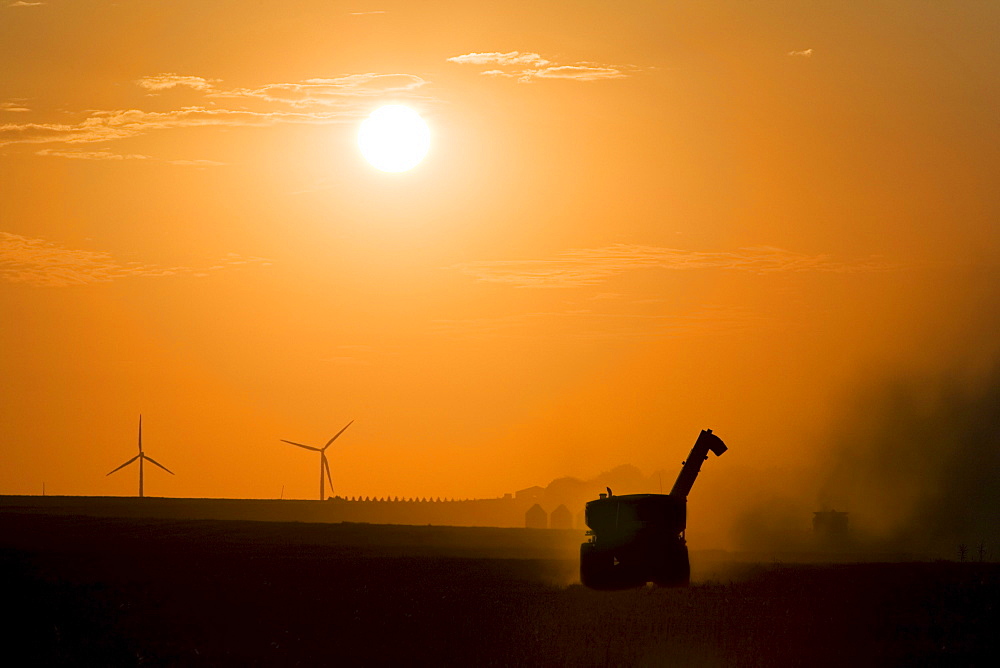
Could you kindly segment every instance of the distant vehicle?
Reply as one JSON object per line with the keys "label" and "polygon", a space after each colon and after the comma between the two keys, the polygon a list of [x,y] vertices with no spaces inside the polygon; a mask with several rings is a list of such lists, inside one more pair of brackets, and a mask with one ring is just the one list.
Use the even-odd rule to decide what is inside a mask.
{"label": "distant vehicle", "polygon": [[590,539],[580,546],[580,580],[585,586],[596,589],[622,589],[642,586],[648,582],[663,586],[688,586],[690,578],[690,568],[685,537],[687,497],[710,450],[719,457],[728,447],[710,429],[701,431],[669,494],[636,494],[616,496],[609,490],[586,504],[585,517]]}

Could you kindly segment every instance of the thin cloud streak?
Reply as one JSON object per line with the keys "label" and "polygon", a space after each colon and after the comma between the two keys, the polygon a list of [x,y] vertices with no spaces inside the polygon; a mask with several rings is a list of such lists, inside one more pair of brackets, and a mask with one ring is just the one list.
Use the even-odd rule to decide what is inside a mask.
{"label": "thin cloud streak", "polygon": [[297,82],[270,83],[254,88],[219,88],[219,79],[208,79],[198,76],[164,73],[140,78],[134,83],[154,95],[162,91],[177,88],[184,88],[203,93],[210,98],[255,98],[267,101],[300,106],[332,104],[353,97],[368,97],[393,93],[405,93],[426,85],[427,81],[417,75],[397,73],[384,74],[376,73],[361,73],[332,78],[313,78]]}
{"label": "thin cloud streak", "polygon": [[604,313],[583,309],[526,313],[490,318],[460,319],[439,319],[432,321],[432,331],[437,334],[462,338],[473,337],[508,338],[536,340],[543,333],[564,340],[568,338],[590,340],[699,337],[714,335],[729,335],[772,326],[776,323],[771,318],[740,308],[707,305],[695,311],[685,314],[650,314]]}
{"label": "thin cloud streak", "polygon": [[204,167],[213,166],[222,166],[228,163],[204,159],[185,159],[163,160],[142,154],[120,154],[108,151],[61,151],[50,149],[36,150],[36,155],[48,157],[58,157],[75,160],[102,161],[113,161],[140,160],[184,166]]}
{"label": "thin cloud streak", "polygon": [[139,78],[135,83],[152,94],[156,94],[160,91],[181,87],[188,88],[198,91],[208,91],[214,89],[214,80],[209,80],[202,77],[187,75],[178,75],[171,72]]}
{"label": "thin cloud streak", "polygon": [[139,154],[119,154],[107,151],[60,151],[49,149],[43,149],[36,152],[36,155],[50,157],[59,157],[77,160],[89,160],[102,161],[109,160],[113,161],[136,160],[151,160],[150,156]]}
{"label": "thin cloud streak", "polygon": [[475,52],[447,58],[448,62],[481,66],[492,65],[496,68],[482,71],[480,75],[513,78],[522,83],[528,83],[540,79],[560,79],[581,81],[585,82],[629,77],[640,69],[632,65],[624,66],[603,64],[583,61],[570,64],[560,64],[552,62],[537,53],[512,51],[513,52]]}
{"label": "thin cloud streak", "polygon": [[28,112],[31,110],[23,104],[23,100],[17,99],[0,102],[0,111],[7,112],[15,112],[19,113],[24,112]]}
{"label": "thin cloud streak", "polygon": [[787,53],[788,56],[796,57],[801,57],[810,58],[813,54],[813,48],[802,50],[794,50]]}
{"label": "thin cloud streak", "polygon": [[266,266],[272,264],[268,259],[228,254],[213,266],[206,268],[179,266],[168,267],[134,262],[120,263],[109,252],[70,249],[42,239],[32,238],[0,231],[0,281],[43,287],[62,287],[109,282],[125,278],[138,277],[190,276],[203,277],[212,272],[238,266],[255,265]]}
{"label": "thin cloud streak", "polygon": [[330,124],[363,117],[363,110],[350,110],[315,112],[259,112],[240,110],[213,109],[201,107],[187,107],[179,110],[163,112],[149,112],[138,110],[96,111],[83,121],[75,124],[46,123],[0,124],[0,146],[18,143],[55,143],[78,144],[125,139],[157,130],[192,127],[219,126],[263,127],[281,124]]}
{"label": "thin cloud streak", "polygon": [[837,261],[826,255],[808,255],[771,247],[753,247],[724,252],[696,251],[637,245],[615,244],[604,248],[567,250],[550,259],[479,261],[459,264],[451,267],[482,282],[507,284],[516,287],[565,288],[599,284],[614,276],[638,269],[653,268],[676,270],[719,269],[765,274],[780,272],[817,272],[848,273],[886,271],[896,266],[876,258],[850,262]]}
{"label": "thin cloud streak", "polygon": [[538,53],[513,51],[504,53],[498,52],[476,52],[447,58],[446,61],[461,64],[508,66],[517,65],[531,65],[537,67],[548,65],[550,61],[543,58]]}
{"label": "thin cloud streak", "polygon": [[608,66],[585,62],[572,65],[563,65],[544,68],[540,70],[523,73],[518,80],[523,81],[539,78],[544,79],[567,79],[581,81],[592,81],[623,78],[630,76],[629,72],[624,71],[618,67]]}
{"label": "thin cloud streak", "polygon": [[[153,112],[136,109],[91,111],[85,119],[77,123],[0,123],[0,146],[21,143],[53,143],[74,144],[121,140],[157,130],[191,127],[220,126],[264,127],[282,124],[330,124],[357,120],[368,115],[371,98],[388,95],[399,96],[411,95],[428,82],[416,75],[363,73],[328,79],[312,79],[301,82],[269,84],[258,88],[220,89],[211,80],[200,77],[167,73],[139,79],[136,84],[153,94],[177,88],[198,94],[212,106],[185,106],[173,110]],[[258,110],[216,108],[214,100],[225,98],[284,105],[285,109],[268,109]]]}
{"label": "thin cloud streak", "polygon": [[340,105],[348,98],[365,98],[384,95],[409,93],[425,85],[427,81],[418,76],[407,74],[387,74],[365,73],[333,78],[314,78],[295,83],[281,83],[269,84],[256,88],[243,88],[228,90],[217,90],[207,96],[215,98],[251,98],[298,107]]}

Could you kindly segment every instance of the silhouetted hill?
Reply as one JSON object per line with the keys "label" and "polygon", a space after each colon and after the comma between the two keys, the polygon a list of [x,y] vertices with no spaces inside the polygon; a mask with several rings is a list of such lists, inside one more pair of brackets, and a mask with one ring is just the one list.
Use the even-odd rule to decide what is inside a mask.
{"label": "silhouetted hill", "polygon": [[660,470],[647,477],[643,475],[639,469],[634,466],[626,464],[602,473],[589,480],[567,477],[557,478],[544,488],[540,495],[539,502],[549,512],[561,505],[565,505],[575,515],[583,509],[587,501],[598,498],[598,494],[609,488],[616,494],[655,493],[667,493],[674,478],[667,478]]}
{"label": "silhouetted hill", "polygon": [[537,503],[548,514],[562,505],[572,514],[574,528],[583,529],[583,510],[587,501],[594,499],[608,487],[621,494],[659,491],[659,473],[646,477],[634,466],[622,465],[586,481],[570,477],[558,478],[545,487],[532,487],[500,498],[456,500],[436,498],[409,499],[391,498],[352,498],[332,497],[326,500],[230,499],[207,499],[148,497],[0,496],[0,512],[100,517],[243,520],[293,522],[359,522],[380,524],[501,527],[524,527],[526,511]]}

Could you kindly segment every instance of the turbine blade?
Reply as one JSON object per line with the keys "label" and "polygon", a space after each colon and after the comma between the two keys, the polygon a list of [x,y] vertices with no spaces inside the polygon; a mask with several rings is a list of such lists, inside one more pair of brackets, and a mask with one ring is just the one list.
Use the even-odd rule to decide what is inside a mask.
{"label": "turbine blade", "polygon": [[138,448],[140,453],[142,453],[142,417],[140,413],[139,419],[138,442]]}
{"label": "turbine blade", "polygon": [[144,459],[159,467],[164,470],[173,475],[174,473],[161,464],[157,462],[147,455],[143,455]]}
{"label": "turbine blade", "polygon": [[327,448],[352,424],[354,420],[351,421],[335,435],[333,436],[323,448],[324,451]]}
{"label": "turbine blade", "polygon": [[106,476],[108,476],[117,471],[127,466],[137,460],[142,455],[137,455],[121,465],[109,472]]}
{"label": "turbine blade", "polygon": [[321,451],[321,449],[315,447],[302,444],[290,441],[283,439],[280,441],[290,444],[309,450],[314,451]]}
{"label": "turbine blade", "polygon": [[325,453],[321,453],[322,464],[326,473],[327,480],[329,481],[330,487],[330,492],[333,493],[333,485],[331,473],[329,463]]}

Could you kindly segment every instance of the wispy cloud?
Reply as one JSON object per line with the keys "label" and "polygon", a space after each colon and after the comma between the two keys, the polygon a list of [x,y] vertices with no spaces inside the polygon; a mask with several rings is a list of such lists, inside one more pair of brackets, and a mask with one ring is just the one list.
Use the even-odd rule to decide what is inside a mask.
{"label": "wispy cloud", "polygon": [[236,266],[251,265],[269,265],[271,261],[257,257],[246,257],[231,253],[212,266],[205,268],[182,266],[167,267],[133,262],[124,263],[117,261],[109,252],[72,249],[41,239],[26,237],[6,232],[0,232],[0,281],[46,287],[61,287],[108,282],[129,277],[204,276],[212,272]]}
{"label": "wispy cloud", "polygon": [[61,151],[49,149],[43,149],[36,152],[36,155],[51,157],[59,157],[78,160],[96,160],[100,161],[107,160],[119,161],[128,160],[150,160],[150,156],[139,154],[119,154],[107,151]]}
{"label": "wispy cloud", "polygon": [[794,56],[810,58],[813,54],[813,48],[802,50],[794,50],[787,53],[788,56]]}
{"label": "wispy cloud", "polygon": [[462,319],[439,319],[431,322],[433,333],[454,337],[527,338],[535,340],[540,336],[552,336],[561,339],[604,339],[669,338],[732,334],[769,327],[776,324],[772,319],[743,308],[707,305],[688,313],[672,314],[606,313],[582,309],[535,312],[488,318]]}
{"label": "wispy cloud", "polygon": [[141,160],[185,166],[205,167],[226,165],[227,163],[203,159],[187,159],[165,160],[142,154],[121,154],[108,151],[63,151],[51,149],[43,149],[35,152],[38,156],[57,157],[75,160],[108,161]]}
{"label": "wispy cloud", "polygon": [[7,8],[24,7],[29,7],[40,6],[46,4],[45,2],[28,2],[24,0],[17,0],[17,1],[7,4]]}
{"label": "wispy cloud", "polygon": [[522,82],[537,79],[565,79],[581,81],[592,81],[623,78],[633,74],[618,66],[610,66],[583,62],[572,65],[558,65],[512,75],[505,74],[505,76],[515,76]]}
{"label": "wispy cloud", "polygon": [[[74,144],[119,140],[162,129],[213,126],[263,127],[284,124],[328,124],[359,119],[368,114],[371,99],[388,95],[397,97],[411,94],[428,82],[416,75],[363,73],[328,79],[312,79],[296,83],[274,83],[255,88],[224,89],[217,86],[214,79],[168,73],[138,79],[137,85],[153,93],[179,88],[200,96],[203,104],[156,112],[135,109],[90,111],[84,119],[76,123],[0,123],[0,146],[18,143],[53,143]],[[257,107],[229,109],[217,107],[215,100],[224,98],[258,102]]]}
{"label": "wispy cloud", "polygon": [[341,105],[351,98],[365,98],[382,95],[408,93],[426,85],[427,81],[417,75],[397,73],[384,74],[376,73],[361,73],[332,78],[315,78],[289,83],[270,83],[252,88],[227,88],[219,86],[220,81],[197,76],[163,73],[138,79],[135,83],[153,95],[165,90],[176,88],[184,88],[203,93],[209,98],[236,98],[253,99],[299,107]]}
{"label": "wispy cloud", "polygon": [[529,65],[535,67],[542,67],[551,63],[536,53],[512,51],[503,53],[499,52],[476,52],[447,58],[447,61],[460,64],[487,65],[509,66],[522,65]]}
{"label": "wispy cloud", "polygon": [[517,287],[563,288],[597,284],[629,271],[647,268],[678,270],[719,269],[765,274],[779,272],[829,272],[844,273],[882,271],[893,268],[891,264],[877,258],[855,261],[838,261],[825,254],[809,255],[771,247],[753,247],[727,251],[696,251],[637,245],[615,244],[604,248],[566,250],[548,259],[478,261],[459,264],[452,267],[483,282],[501,283]]}
{"label": "wispy cloud", "polygon": [[123,139],[162,129],[213,126],[237,126],[260,127],[282,124],[328,124],[359,116],[361,112],[330,111],[326,112],[289,112],[283,111],[261,112],[238,110],[215,109],[202,107],[186,107],[178,110],[163,112],[150,112],[138,110],[96,111],[84,120],[74,124],[48,123],[0,124],[0,146],[18,143],[60,143],[73,144],[98,142]]}
{"label": "wispy cloud", "polygon": [[422,77],[409,74],[387,74],[363,73],[334,78],[316,78],[294,83],[274,83],[255,88],[243,88],[213,91],[209,96],[215,98],[253,98],[270,102],[286,104],[294,107],[325,106],[340,106],[352,98],[367,98],[391,94],[400,94],[414,91],[428,83]]}
{"label": "wispy cloud", "polygon": [[481,72],[482,75],[514,78],[521,82],[526,83],[541,79],[561,79],[581,81],[592,81],[624,78],[634,74],[640,69],[631,65],[610,65],[584,61],[568,64],[560,64],[549,60],[534,52],[475,52],[452,57],[445,59],[452,63],[494,67]]}
{"label": "wispy cloud", "polygon": [[150,94],[155,94],[161,91],[176,88],[189,88],[198,91],[208,91],[213,89],[215,80],[209,80],[202,77],[187,75],[180,75],[172,73],[164,73],[140,78],[134,83],[150,92]]}
{"label": "wispy cloud", "polygon": [[371,11],[350,12],[349,14],[353,16],[375,15],[388,13],[384,10],[373,10]]}
{"label": "wispy cloud", "polygon": [[0,102],[0,111],[9,112],[28,112],[31,110],[26,106],[24,104],[24,99],[16,99]]}

